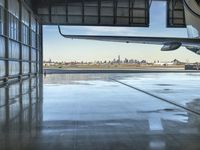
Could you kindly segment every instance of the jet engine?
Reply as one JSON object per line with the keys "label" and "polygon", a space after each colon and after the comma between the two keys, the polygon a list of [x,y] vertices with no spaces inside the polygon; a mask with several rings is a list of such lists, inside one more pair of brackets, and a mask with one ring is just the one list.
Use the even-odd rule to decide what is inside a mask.
{"label": "jet engine", "polygon": [[189,47],[187,46],[186,48],[191,51],[199,55],[200,55],[200,47]]}
{"label": "jet engine", "polygon": [[177,49],[181,47],[182,43],[176,42],[167,42],[169,43],[165,43],[161,49],[161,51],[172,51]]}

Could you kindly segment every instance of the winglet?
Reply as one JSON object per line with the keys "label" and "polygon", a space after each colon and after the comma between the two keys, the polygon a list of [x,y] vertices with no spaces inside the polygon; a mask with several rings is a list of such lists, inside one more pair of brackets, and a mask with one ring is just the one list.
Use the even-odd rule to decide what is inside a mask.
{"label": "winglet", "polygon": [[64,34],[62,33],[60,25],[58,25],[58,29],[61,36],[62,35],[64,38]]}

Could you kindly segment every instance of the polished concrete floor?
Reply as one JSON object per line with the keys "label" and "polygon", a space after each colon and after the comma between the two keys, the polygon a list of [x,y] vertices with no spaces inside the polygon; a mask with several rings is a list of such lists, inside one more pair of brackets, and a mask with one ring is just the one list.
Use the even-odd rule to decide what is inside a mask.
{"label": "polished concrete floor", "polygon": [[[43,89],[39,89],[38,85],[41,81],[37,79],[33,79],[19,83],[0,88],[0,149],[13,150],[96,150],[192,150],[200,150],[200,144],[200,73],[140,73],[138,74],[78,74],[48,75],[43,79],[44,84]],[[43,90],[43,99],[39,96]]]}

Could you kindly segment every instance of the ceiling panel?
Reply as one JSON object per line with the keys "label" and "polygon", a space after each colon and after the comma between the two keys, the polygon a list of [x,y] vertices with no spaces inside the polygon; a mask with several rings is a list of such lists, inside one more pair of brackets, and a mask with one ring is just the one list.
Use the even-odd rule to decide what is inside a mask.
{"label": "ceiling panel", "polygon": [[167,26],[170,27],[185,27],[185,16],[184,9],[183,0],[168,0],[167,5],[167,11],[168,9],[167,18]]}
{"label": "ceiling panel", "polygon": [[37,13],[41,18],[42,24],[46,24],[50,25],[52,24],[73,25],[84,25],[107,26],[126,26],[149,27],[149,0],[48,0],[42,0],[37,2],[35,0],[35,5]]}

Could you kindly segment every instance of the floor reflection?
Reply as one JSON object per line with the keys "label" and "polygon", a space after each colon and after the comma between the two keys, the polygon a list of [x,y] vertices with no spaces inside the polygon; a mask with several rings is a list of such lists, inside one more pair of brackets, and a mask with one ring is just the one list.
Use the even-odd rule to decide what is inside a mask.
{"label": "floor reflection", "polygon": [[42,97],[41,95],[42,89],[41,85],[42,81],[38,76],[33,78],[25,79],[20,82],[15,82],[11,83],[6,86],[0,87],[0,149],[4,150],[5,149],[11,150],[13,149],[18,150],[23,149],[30,146],[33,138],[37,137],[38,131],[37,131],[42,122]]}
{"label": "floor reflection", "polygon": [[[120,84],[110,79],[116,77],[116,75],[82,75],[47,75],[44,79],[44,86],[42,86],[43,80],[39,78],[26,79],[21,82],[16,82],[0,88],[0,150],[77,150],[169,150],[199,150],[200,146],[199,142],[200,136],[200,116],[168,103],[166,103],[155,98]],[[188,108],[200,111],[200,99],[194,99],[185,104]],[[127,78],[125,76],[120,78]],[[160,84],[164,84],[162,81]]]}
{"label": "floor reflection", "polygon": [[[109,79],[112,78],[128,79],[131,75],[92,75],[83,74],[85,75],[47,75],[44,81],[44,102],[43,125],[42,136],[45,141],[52,144],[52,146],[58,145],[60,149],[64,148],[76,150],[82,149],[93,150],[128,150],[132,149],[153,150],[199,150],[200,146],[199,142],[200,136],[199,116],[175,106],[156,99],[150,96],[117,83]],[[132,83],[140,81],[139,75],[136,79],[130,80]],[[191,109],[195,107],[190,105],[194,103],[192,99],[188,104]],[[200,102],[198,99],[194,105],[198,106]],[[185,88],[189,89],[192,87],[188,84]],[[147,75],[146,80],[150,80],[149,75]],[[165,80],[159,82],[162,84],[167,78],[167,74]],[[181,78],[179,73],[176,78],[177,78]],[[145,79],[145,74],[141,76]],[[189,97],[188,93],[184,94]],[[144,83],[140,83],[141,87]]]}

